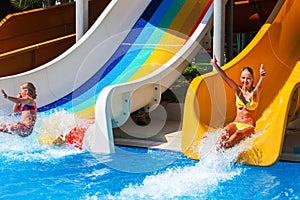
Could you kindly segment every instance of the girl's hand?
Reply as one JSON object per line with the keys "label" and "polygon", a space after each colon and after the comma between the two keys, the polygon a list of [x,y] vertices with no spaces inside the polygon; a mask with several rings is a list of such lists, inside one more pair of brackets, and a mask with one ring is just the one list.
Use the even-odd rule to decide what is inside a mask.
{"label": "girl's hand", "polygon": [[216,55],[214,55],[210,62],[212,64],[210,65],[216,66],[217,64],[217,60],[215,56]]}
{"label": "girl's hand", "polygon": [[265,77],[266,75],[266,73],[264,69],[263,68],[263,64],[261,64],[260,71],[260,75],[261,77]]}
{"label": "girl's hand", "polygon": [[2,88],[1,91],[3,95],[4,98],[7,98],[8,96],[4,90]]}

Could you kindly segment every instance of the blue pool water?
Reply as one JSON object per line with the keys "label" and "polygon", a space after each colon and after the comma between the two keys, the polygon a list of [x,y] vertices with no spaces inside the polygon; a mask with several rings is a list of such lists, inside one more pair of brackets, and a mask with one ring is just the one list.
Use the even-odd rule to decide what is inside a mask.
{"label": "blue pool water", "polygon": [[6,134],[0,132],[0,173],[1,177],[0,184],[0,199],[7,199],[300,199],[300,163],[279,162],[269,167],[259,167],[234,164],[235,156],[230,152],[225,152],[208,156],[202,161],[196,161],[186,158],[182,153],[152,149],[121,147],[116,147],[116,153],[108,155],[93,155],[88,152],[83,152],[70,147],[56,147],[42,146],[38,144],[34,135],[24,138]]}

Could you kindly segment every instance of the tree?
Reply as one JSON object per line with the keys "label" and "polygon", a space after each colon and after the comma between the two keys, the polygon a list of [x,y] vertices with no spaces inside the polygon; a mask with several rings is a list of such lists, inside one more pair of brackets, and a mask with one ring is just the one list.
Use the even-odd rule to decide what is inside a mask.
{"label": "tree", "polygon": [[11,4],[10,0],[0,0],[0,21],[4,18],[9,14],[17,12],[21,11],[20,10]]}
{"label": "tree", "polygon": [[[27,10],[39,8],[43,7],[47,7],[54,6],[58,1],[61,4],[75,1],[73,0],[11,0],[12,4],[16,7],[21,10]],[[8,1],[10,0],[6,0]],[[0,0],[1,1],[3,0]]]}
{"label": "tree", "polygon": [[21,10],[28,10],[32,9],[39,8],[43,7],[43,4],[44,0],[11,0],[12,4]]}

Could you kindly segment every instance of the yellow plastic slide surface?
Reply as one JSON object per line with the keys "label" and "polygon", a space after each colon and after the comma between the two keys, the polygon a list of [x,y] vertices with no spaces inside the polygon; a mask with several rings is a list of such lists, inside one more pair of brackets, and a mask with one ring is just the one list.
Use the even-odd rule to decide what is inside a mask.
{"label": "yellow plastic slide surface", "polygon": [[[228,75],[238,82],[241,68],[248,65],[254,69],[255,75],[255,84],[258,81],[260,64],[264,64],[264,68],[267,73],[263,83],[263,89],[258,110],[257,134],[262,134],[255,139],[249,150],[240,155],[241,159],[245,160],[245,164],[267,166],[274,164],[278,159],[283,141],[285,129],[288,120],[293,117],[288,115],[295,112],[289,108],[299,109],[297,105],[293,106],[292,96],[300,96],[295,94],[300,85],[300,62],[298,62],[300,57],[300,28],[299,24],[300,14],[300,0],[279,0],[271,15],[265,24],[247,47],[233,60],[223,67]],[[233,120],[235,116],[234,94],[215,72],[211,73],[193,80],[187,92],[184,110],[184,115],[182,133],[182,150],[185,155],[193,159],[200,159],[198,151],[200,141],[203,135],[208,131],[213,131],[222,127]]]}

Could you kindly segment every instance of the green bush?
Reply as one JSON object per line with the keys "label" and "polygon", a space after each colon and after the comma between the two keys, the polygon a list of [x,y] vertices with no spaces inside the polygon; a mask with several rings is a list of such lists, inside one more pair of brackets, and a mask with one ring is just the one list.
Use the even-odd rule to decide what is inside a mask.
{"label": "green bush", "polygon": [[[56,0],[11,0],[11,3],[17,8],[24,11],[24,10],[37,9],[35,8],[49,7],[54,6],[56,4]],[[74,0],[58,0],[59,3],[62,4],[70,2],[74,2]]]}
{"label": "green bush", "polygon": [[21,10],[27,10],[32,9],[39,8],[43,7],[43,4],[44,0],[11,0],[12,4]]}
{"label": "green bush", "polygon": [[[190,81],[196,77],[212,71],[213,69],[210,63],[192,63],[184,70],[182,74],[183,76],[173,83],[173,85],[162,94],[162,98],[161,101],[172,103],[176,103],[180,102],[185,98],[186,92],[188,86]],[[172,92],[176,92],[177,96],[174,93]]]}
{"label": "green bush", "polygon": [[198,62],[200,63],[193,63],[189,64],[189,66],[184,70],[182,74],[187,80],[191,80],[200,75],[202,75],[206,73],[211,72],[213,69],[210,63]]}

